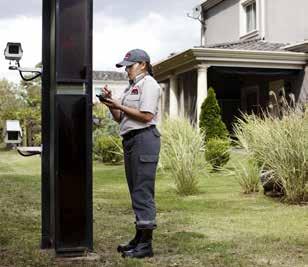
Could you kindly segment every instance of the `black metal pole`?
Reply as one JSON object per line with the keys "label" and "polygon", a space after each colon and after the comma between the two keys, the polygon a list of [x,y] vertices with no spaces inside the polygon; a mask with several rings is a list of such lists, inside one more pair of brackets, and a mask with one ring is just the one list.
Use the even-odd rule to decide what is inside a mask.
{"label": "black metal pole", "polygon": [[43,148],[42,150],[41,171],[41,249],[47,249],[51,247],[50,230],[50,154],[50,124],[49,126],[50,118],[50,100],[49,102],[50,82],[50,35],[51,7],[51,1],[47,0],[43,0],[42,11],[42,59],[43,71],[42,75],[41,108],[42,141]]}
{"label": "black metal pole", "polygon": [[54,248],[57,254],[67,256],[84,254],[84,252],[93,250],[93,225],[92,202],[92,56],[93,0],[43,0],[43,62],[42,93],[42,142],[43,146],[42,159],[42,248]]}

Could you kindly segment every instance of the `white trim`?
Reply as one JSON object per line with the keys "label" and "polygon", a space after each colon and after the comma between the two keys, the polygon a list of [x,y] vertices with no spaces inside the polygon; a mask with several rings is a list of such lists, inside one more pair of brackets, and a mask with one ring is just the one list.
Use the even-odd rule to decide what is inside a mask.
{"label": "white trim", "polygon": [[259,32],[258,30],[254,30],[252,31],[247,33],[241,36],[240,35],[240,40],[249,39],[254,38],[259,36]]}
{"label": "white trim", "polygon": [[265,4],[266,4],[265,0],[259,0],[260,2],[260,6],[259,10],[260,14],[260,32],[259,34],[261,39],[265,39],[266,33],[266,16],[265,11],[266,13],[266,8]]}
{"label": "white trim", "polygon": [[175,75],[180,75],[180,74],[188,72],[193,70],[197,68],[197,67],[199,67],[194,64],[195,62],[196,61],[193,61],[189,62],[189,64],[186,64],[185,67],[182,67],[180,68],[175,71],[174,72]]}
{"label": "white trim", "polygon": [[197,98],[196,102],[197,112],[197,125],[199,125],[199,119],[201,112],[201,107],[203,103],[207,96],[208,90],[207,92],[208,86],[208,80],[207,76],[208,72],[208,66],[204,64],[200,64],[199,66],[198,64],[197,75]]}
{"label": "white trim", "polygon": [[[262,0],[240,0],[239,5],[239,16],[240,34],[239,38],[242,40],[243,39],[250,39],[259,36],[262,38],[264,37],[264,30],[265,32],[264,25],[265,27],[264,22],[265,17],[264,10],[264,1]],[[255,3],[256,5],[256,27],[253,31],[247,32],[247,20],[246,7],[251,4],[252,4]]]}
{"label": "white trim", "polygon": [[244,8],[245,7],[257,1],[255,0],[241,0],[241,4]]}
{"label": "white trim", "polygon": [[160,79],[172,73],[178,73],[196,68],[201,63],[211,66],[242,67],[257,68],[295,69],[302,69],[306,66],[308,59],[308,55],[304,53],[278,51],[262,51],[240,50],[206,48],[205,48],[194,48],[185,51],[154,65],[155,76]]}
{"label": "white trim", "polygon": [[295,54],[294,56],[287,54],[280,54],[279,52],[273,53],[266,53],[263,51],[249,51],[246,53],[244,53],[248,51],[235,50],[224,53],[221,51],[213,51],[213,53],[201,53],[196,52],[196,60],[203,60],[208,61],[212,65],[217,65],[215,64],[220,63],[236,66],[250,67],[271,68],[279,68],[302,69],[305,64],[307,64],[307,57],[308,56],[304,55],[299,58]]}
{"label": "white trim", "polygon": [[179,113],[178,107],[179,109],[179,103],[177,95],[178,95],[178,80],[176,75],[171,75],[173,76],[169,76],[169,115],[172,119],[172,117],[177,117]]}
{"label": "white trim", "polygon": [[303,42],[302,42],[289,45],[288,45],[284,47],[281,48],[289,51],[301,52],[308,53],[308,40],[307,40]]}

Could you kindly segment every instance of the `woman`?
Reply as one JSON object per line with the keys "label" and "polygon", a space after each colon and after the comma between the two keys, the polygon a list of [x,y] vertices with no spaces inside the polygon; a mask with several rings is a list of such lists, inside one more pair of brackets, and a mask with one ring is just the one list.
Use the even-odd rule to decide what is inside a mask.
{"label": "woman", "polygon": [[129,85],[122,95],[121,100],[117,101],[113,99],[110,91],[106,87],[102,91],[108,99],[100,99],[104,104],[109,107],[115,121],[120,124],[120,134],[123,139],[123,143],[125,167],[126,177],[136,219],[135,223],[136,227],[136,233],[134,238],[130,242],[118,246],[118,252],[121,252],[123,257],[141,258],[153,256],[152,243],[152,233],[156,226],[156,211],[154,198],[156,169],[160,150],[160,134],[156,127],[158,116],[158,109],[160,94],[160,87],[153,77],[151,64],[149,55],[144,51],[139,49],[135,49],[128,52],[120,63],[116,64],[116,67],[125,67],[129,80]]}

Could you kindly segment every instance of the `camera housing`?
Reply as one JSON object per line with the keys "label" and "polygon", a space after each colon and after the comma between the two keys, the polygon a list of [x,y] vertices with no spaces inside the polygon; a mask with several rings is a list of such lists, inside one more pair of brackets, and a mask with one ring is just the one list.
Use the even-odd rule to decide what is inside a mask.
{"label": "camera housing", "polygon": [[22,58],[23,54],[23,52],[22,48],[21,43],[8,42],[6,47],[4,51],[4,53],[5,59],[10,60],[14,60],[18,61]]}

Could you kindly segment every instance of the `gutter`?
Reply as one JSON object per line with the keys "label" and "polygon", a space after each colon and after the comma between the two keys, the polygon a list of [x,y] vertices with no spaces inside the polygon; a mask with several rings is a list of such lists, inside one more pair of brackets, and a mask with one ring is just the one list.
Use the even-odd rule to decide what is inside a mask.
{"label": "gutter", "polygon": [[269,68],[292,69],[303,69],[308,60],[308,54],[298,52],[272,51],[240,50],[228,49],[205,48],[194,48],[186,50],[167,59],[154,64],[154,68],[155,76],[166,76],[198,68],[199,64],[207,65],[208,67],[213,66],[235,67],[258,68]]}
{"label": "gutter", "polygon": [[217,5],[223,1],[225,0],[207,0],[202,3],[201,4],[202,8],[204,11],[208,10],[213,7]]}
{"label": "gutter", "polygon": [[302,42],[289,45],[288,45],[284,47],[281,48],[289,51],[300,52],[308,53],[308,40],[307,40],[303,42]]}

